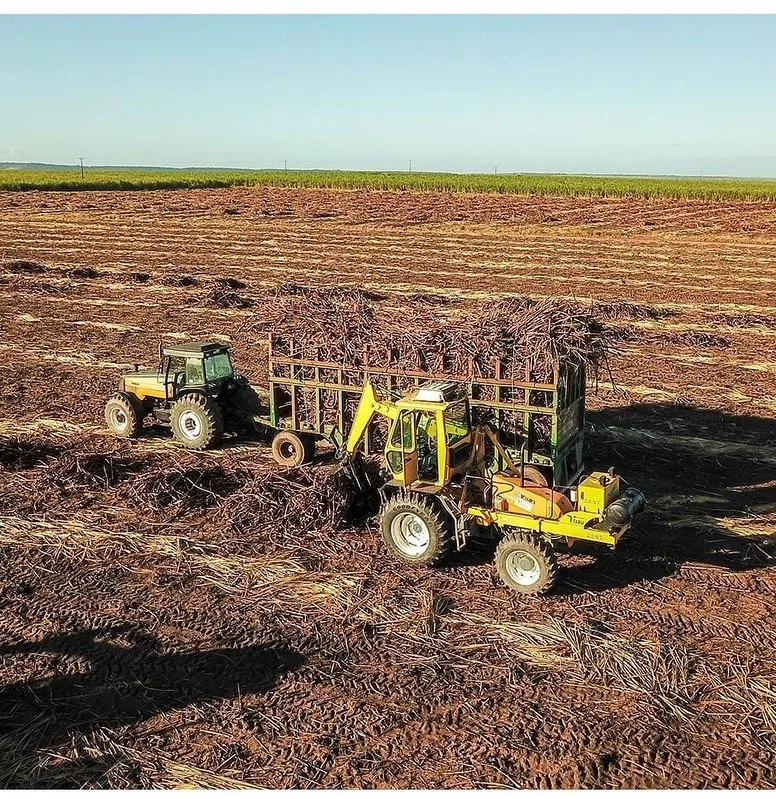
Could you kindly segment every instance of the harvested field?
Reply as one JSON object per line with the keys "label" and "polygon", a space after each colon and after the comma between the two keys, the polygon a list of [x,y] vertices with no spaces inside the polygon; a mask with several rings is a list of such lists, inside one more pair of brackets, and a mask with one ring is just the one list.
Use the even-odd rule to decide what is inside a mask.
{"label": "harvested field", "polygon": [[[255,188],[164,192],[0,193],[0,559],[0,784],[7,787],[241,787],[776,787],[776,634],[771,617],[776,585],[776,279],[776,203]],[[383,551],[366,506],[354,507],[326,463],[292,473],[278,470],[263,445],[238,442],[195,457],[154,432],[132,442],[115,441],[102,430],[102,405],[123,370],[154,362],[157,342],[210,336],[234,343],[237,365],[262,386],[267,354],[257,314],[268,315],[267,298],[280,283],[361,289],[384,315],[422,307],[434,315],[522,298],[565,301],[595,313],[614,348],[588,399],[588,466],[612,466],[647,493],[651,505],[618,550],[592,548],[565,555],[559,588],[542,600],[519,598],[498,583],[491,565],[493,543],[481,541],[438,570],[398,568]]]}

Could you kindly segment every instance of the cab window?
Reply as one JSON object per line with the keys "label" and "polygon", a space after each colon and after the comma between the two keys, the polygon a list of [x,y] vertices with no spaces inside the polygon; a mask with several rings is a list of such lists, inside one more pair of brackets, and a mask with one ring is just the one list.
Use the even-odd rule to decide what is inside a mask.
{"label": "cab window", "polygon": [[414,423],[413,414],[409,412],[403,412],[394,426],[391,441],[391,445],[397,448],[401,448],[405,451],[412,451],[414,448],[414,440],[413,431]]}
{"label": "cab window", "polygon": [[198,358],[192,358],[187,360],[186,369],[186,380],[187,384],[192,386],[203,385],[204,381],[203,372],[203,366],[202,361]]}
{"label": "cab window", "polygon": [[167,378],[172,382],[178,384],[183,382],[185,378],[186,366],[186,362],[185,358],[178,356],[170,356],[167,369],[169,377]]}
{"label": "cab window", "polygon": [[204,362],[205,370],[205,375],[208,382],[231,377],[233,374],[233,369],[228,352],[222,352],[205,358]]}
{"label": "cab window", "polygon": [[461,402],[449,407],[445,413],[445,432],[448,446],[453,446],[470,434],[470,424],[468,410],[466,402]]}
{"label": "cab window", "polygon": [[436,480],[438,474],[436,423],[436,411],[425,411],[418,414],[417,429],[418,477],[424,480]]}

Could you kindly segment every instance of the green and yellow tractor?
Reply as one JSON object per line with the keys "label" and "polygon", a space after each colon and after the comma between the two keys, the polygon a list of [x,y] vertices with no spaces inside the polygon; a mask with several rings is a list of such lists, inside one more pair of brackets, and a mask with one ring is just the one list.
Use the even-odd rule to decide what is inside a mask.
{"label": "green and yellow tractor", "polygon": [[118,392],[106,403],[105,416],[108,427],[119,437],[135,437],[140,433],[146,417],[150,416],[158,423],[170,427],[176,440],[188,449],[201,450],[215,446],[226,432],[242,433],[254,429],[253,419],[260,411],[258,398],[246,377],[234,373],[229,347],[221,343],[196,341],[174,346],[160,347],[160,360],[157,370],[135,371],[121,377]]}

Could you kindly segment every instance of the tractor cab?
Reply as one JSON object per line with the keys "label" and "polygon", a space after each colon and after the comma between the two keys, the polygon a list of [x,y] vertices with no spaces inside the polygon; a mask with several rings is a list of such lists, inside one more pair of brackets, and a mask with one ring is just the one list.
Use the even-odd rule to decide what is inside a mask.
{"label": "tractor cab", "polygon": [[197,391],[217,398],[225,382],[234,378],[234,372],[229,353],[229,347],[220,343],[199,341],[161,348],[159,365],[156,371],[138,371],[124,376],[120,390],[129,392],[142,399],[173,401],[184,391]]}
{"label": "tractor cab", "polygon": [[472,428],[467,397],[456,384],[439,382],[419,387],[395,403],[396,410],[389,429],[385,458],[395,483],[407,487],[424,488],[432,492],[449,484],[452,478],[465,472],[471,461]]}
{"label": "tractor cab", "polygon": [[192,389],[202,391],[212,396],[217,396],[224,382],[235,377],[228,346],[213,342],[190,342],[182,345],[165,347],[162,351],[162,356],[157,379],[164,384],[167,393],[165,398],[173,399],[183,391]]}

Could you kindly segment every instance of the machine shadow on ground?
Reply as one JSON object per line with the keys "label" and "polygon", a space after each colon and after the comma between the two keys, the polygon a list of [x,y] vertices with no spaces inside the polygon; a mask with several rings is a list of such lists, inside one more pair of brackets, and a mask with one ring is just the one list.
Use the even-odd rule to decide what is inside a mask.
{"label": "machine shadow on ground", "polygon": [[[29,655],[48,656],[65,672],[49,678],[25,679],[0,687],[0,786],[6,788],[67,787],[98,786],[107,771],[121,766],[122,757],[119,752],[51,760],[47,765],[35,768],[40,754],[69,743],[74,735],[116,728],[198,703],[268,692],[283,674],[299,668],[306,660],[300,653],[282,646],[253,646],[170,653],[160,653],[160,644],[154,637],[124,625],[118,628],[91,629],[53,635],[38,641],[26,641],[0,647],[0,653],[6,663],[17,657],[22,667]],[[73,664],[82,661],[89,666],[73,673]]]}
{"label": "machine shadow on ground", "polygon": [[590,554],[595,560],[563,569],[563,591],[597,591],[657,580],[677,572],[684,563],[693,562],[736,572],[776,565],[776,523],[761,521],[776,512],[776,459],[769,456],[776,443],[776,421],[760,417],[730,414],[686,405],[640,404],[593,411],[587,413],[586,468],[613,467],[626,481],[645,491],[648,504],[645,512],[615,551],[581,546],[577,552]]}
{"label": "machine shadow on ground", "polygon": [[[771,447],[776,451],[776,419],[735,415],[684,405],[640,404],[594,411],[587,413],[585,469],[613,467],[626,481],[646,492],[648,507],[615,550],[580,541],[570,549],[560,543],[561,568],[555,594],[570,594],[605,591],[642,582],[652,582],[675,574],[685,562],[700,563],[732,573],[776,565],[776,520],[769,526],[758,519],[776,513],[776,460],[769,457]],[[453,557],[456,566],[481,566],[493,561],[496,539],[482,538]],[[717,446],[704,450],[707,441]]]}

